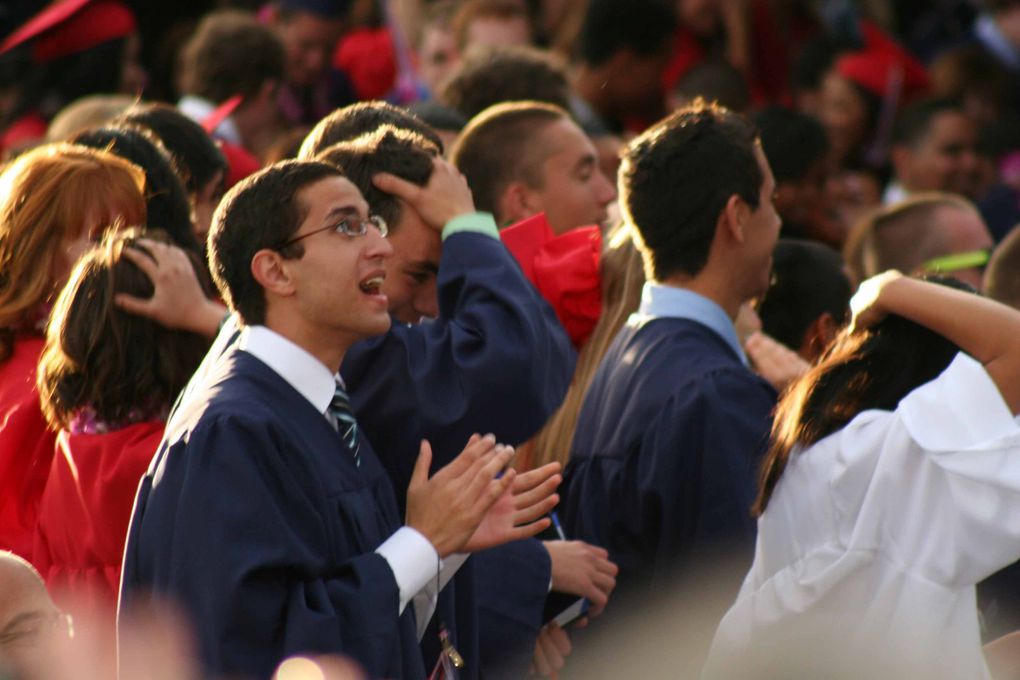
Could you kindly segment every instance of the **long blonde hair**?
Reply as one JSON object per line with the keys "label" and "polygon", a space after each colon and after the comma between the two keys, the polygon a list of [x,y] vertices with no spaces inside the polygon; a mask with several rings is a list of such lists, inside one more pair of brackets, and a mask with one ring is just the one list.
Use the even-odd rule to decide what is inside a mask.
{"label": "long blonde hair", "polygon": [[531,468],[555,461],[565,465],[568,459],[580,410],[597,368],[613,340],[630,315],[638,309],[645,277],[642,258],[633,241],[630,228],[623,222],[610,233],[601,260],[600,270],[602,281],[603,305],[602,313],[589,339],[580,352],[572,383],[560,408],[532,440],[532,455],[527,463]]}
{"label": "long blonde hair", "polygon": [[0,363],[10,357],[16,332],[31,328],[46,304],[54,298],[60,282],[53,279],[63,240],[73,238],[91,223],[106,224],[119,217],[128,224],[145,224],[144,171],[129,162],[103,151],[62,143],[38,147],[16,158],[0,174]]}

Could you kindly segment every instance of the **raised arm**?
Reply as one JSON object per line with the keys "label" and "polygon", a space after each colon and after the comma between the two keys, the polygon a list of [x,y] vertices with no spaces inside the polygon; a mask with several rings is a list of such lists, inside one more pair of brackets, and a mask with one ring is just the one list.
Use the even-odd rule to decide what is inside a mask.
{"label": "raised arm", "polygon": [[895,271],[889,271],[864,282],[851,302],[854,328],[870,326],[890,314],[896,314],[928,328],[946,338],[983,364],[1006,403],[1014,414],[1020,413],[1020,335],[1020,313],[1009,307],[980,296],[905,276]]}

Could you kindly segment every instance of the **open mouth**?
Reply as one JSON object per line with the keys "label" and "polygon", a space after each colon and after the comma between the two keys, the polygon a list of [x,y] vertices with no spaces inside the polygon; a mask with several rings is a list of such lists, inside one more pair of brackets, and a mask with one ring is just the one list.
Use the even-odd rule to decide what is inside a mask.
{"label": "open mouth", "polygon": [[362,292],[369,295],[379,295],[381,292],[381,287],[385,277],[384,275],[374,275],[359,282],[359,287]]}

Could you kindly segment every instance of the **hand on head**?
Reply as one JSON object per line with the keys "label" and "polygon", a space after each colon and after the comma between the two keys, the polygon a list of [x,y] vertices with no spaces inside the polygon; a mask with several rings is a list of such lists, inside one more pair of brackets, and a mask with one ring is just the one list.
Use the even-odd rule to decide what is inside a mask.
{"label": "hand on head", "polygon": [[410,205],[430,227],[441,231],[448,222],[458,216],[475,212],[473,197],[464,177],[453,165],[441,158],[435,158],[433,162],[433,172],[427,184],[423,187],[407,181],[388,173],[381,173],[373,177],[373,182],[378,189],[395,196]]}

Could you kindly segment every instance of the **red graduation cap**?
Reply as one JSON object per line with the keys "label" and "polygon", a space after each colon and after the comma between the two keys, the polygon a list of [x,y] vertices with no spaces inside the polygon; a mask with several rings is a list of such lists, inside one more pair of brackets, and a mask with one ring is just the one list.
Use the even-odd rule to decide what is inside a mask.
{"label": "red graduation cap", "polygon": [[114,39],[125,37],[135,32],[137,27],[134,15],[126,5],[116,0],[60,0],[49,5],[8,36],[0,45],[0,55],[32,40],[32,57],[38,63],[45,63],[61,57],[81,52]]}
{"label": "red graduation cap", "polygon": [[857,84],[881,98],[901,94],[907,98],[926,90],[929,84],[929,77],[922,63],[903,47],[872,24],[863,21],[861,27],[865,44],[862,50],[845,54],[836,61],[836,71],[843,77]]}

